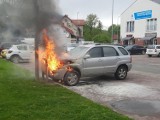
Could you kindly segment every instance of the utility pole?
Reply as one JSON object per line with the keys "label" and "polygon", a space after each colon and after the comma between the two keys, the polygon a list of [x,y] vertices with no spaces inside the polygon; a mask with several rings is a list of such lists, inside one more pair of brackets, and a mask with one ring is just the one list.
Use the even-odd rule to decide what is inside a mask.
{"label": "utility pole", "polygon": [[113,32],[114,34],[113,28],[114,30],[113,25],[113,20],[114,8],[114,0],[112,0],[112,28],[111,41],[112,44],[113,40]]}
{"label": "utility pole", "polygon": [[78,19],[79,11],[78,13],[77,11],[77,21]]}
{"label": "utility pole", "polygon": [[40,33],[39,29],[38,24],[39,26],[39,19],[38,21],[39,15],[39,5],[38,0],[33,0],[34,2],[35,12],[36,20],[35,18],[36,30],[35,45],[35,76],[36,80],[39,80],[39,56],[37,52],[39,49],[39,31]]}
{"label": "utility pole", "polygon": [[118,29],[118,25],[120,25],[119,22],[120,16],[118,16],[117,21],[117,39],[119,44],[120,40],[119,42],[120,36],[119,38],[120,35],[120,29]]}

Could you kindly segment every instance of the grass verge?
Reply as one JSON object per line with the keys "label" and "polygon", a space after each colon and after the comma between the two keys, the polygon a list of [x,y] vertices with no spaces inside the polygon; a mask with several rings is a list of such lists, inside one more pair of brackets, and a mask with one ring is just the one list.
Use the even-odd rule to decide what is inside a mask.
{"label": "grass verge", "polygon": [[67,89],[57,85],[50,85],[37,81],[35,81],[33,77],[29,72],[29,71],[23,69],[11,63],[4,60],[0,59],[0,120],[129,120],[129,118],[125,116],[119,114],[103,106],[97,104],[71,91],[67,90]]}

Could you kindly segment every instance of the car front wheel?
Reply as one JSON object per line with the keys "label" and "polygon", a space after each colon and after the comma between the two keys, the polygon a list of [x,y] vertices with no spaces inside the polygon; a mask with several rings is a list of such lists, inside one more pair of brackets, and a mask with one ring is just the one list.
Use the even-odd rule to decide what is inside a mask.
{"label": "car front wheel", "polygon": [[68,71],[64,77],[64,81],[65,85],[72,86],[74,86],[78,84],[80,77],[79,73],[77,71],[73,70],[72,71]]}
{"label": "car front wheel", "polygon": [[13,55],[15,56],[12,56],[10,60],[14,63],[16,63],[16,64],[20,62],[20,57],[17,55]]}
{"label": "car front wheel", "polygon": [[120,66],[117,70],[115,74],[115,78],[119,80],[122,80],[126,78],[127,76],[127,72],[128,72],[126,67],[124,66]]}

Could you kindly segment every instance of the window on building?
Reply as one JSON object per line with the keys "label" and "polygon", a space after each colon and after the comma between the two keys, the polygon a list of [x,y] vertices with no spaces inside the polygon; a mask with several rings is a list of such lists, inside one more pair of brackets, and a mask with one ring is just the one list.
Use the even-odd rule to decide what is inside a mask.
{"label": "window on building", "polygon": [[134,21],[128,21],[127,24],[127,32],[134,32]]}
{"label": "window on building", "polygon": [[157,19],[155,18],[153,19],[148,19],[147,22],[147,31],[156,31],[157,29]]}

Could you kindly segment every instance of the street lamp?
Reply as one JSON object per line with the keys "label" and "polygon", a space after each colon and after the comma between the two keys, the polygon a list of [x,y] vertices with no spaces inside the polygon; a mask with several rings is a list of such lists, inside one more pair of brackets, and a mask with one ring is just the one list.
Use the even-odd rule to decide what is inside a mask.
{"label": "street lamp", "polygon": [[114,0],[112,0],[112,28],[111,41],[112,44],[113,40],[113,31],[114,33],[113,28],[113,20],[114,8]]}
{"label": "street lamp", "polygon": [[[117,29],[117,39],[119,43],[119,32],[120,32],[118,28]],[[120,26],[119,22],[120,16],[118,16],[117,21],[117,28],[118,26],[119,24]]]}

